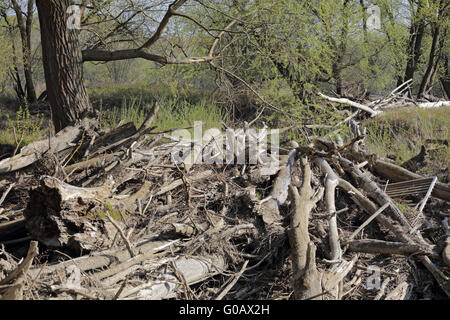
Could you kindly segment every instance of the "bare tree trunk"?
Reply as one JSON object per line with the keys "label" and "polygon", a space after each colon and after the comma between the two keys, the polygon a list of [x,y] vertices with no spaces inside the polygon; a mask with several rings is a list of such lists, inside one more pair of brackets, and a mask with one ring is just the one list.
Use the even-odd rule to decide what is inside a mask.
{"label": "bare tree trunk", "polygon": [[437,45],[439,41],[440,35],[440,29],[438,25],[433,26],[433,37],[431,49],[429,57],[428,64],[426,71],[422,79],[419,90],[418,94],[418,98],[422,98],[424,95],[426,90],[431,83],[432,77],[436,70],[438,64],[440,51]]}
{"label": "bare tree trunk", "polygon": [[23,14],[19,4],[16,0],[12,0],[13,7],[16,14],[19,29],[22,43],[23,62],[25,79],[26,97],[28,102],[34,102],[37,100],[36,95],[32,74],[31,65],[32,56],[31,55],[31,31],[33,18],[34,2],[33,0],[28,0],[27,7],[27,13],[26,20],[24,20]]}
{"label": "bare tree trunk", "polygon": [[398,86],[410,79],[412,79],[417,68],[417,64],[421,55],[421,51],[422,41],[424,33],[425,27],[425,23],[422,11],[425,5],[425,0],[419,0],[417,9],[415,14],[412,20],[410,30],[410,38],[407,50],[408,56],[407,64],[404,77],[400,82],[399,78]]}
{"label": "bare tree trunk", "polygon": [[344,92],[343,92],[342,69],[342,64],[344,56],[347,46],[347,41],[349,25],[349,14],[350,16],[349,5],[350,1],[344,0],[341,15],[342,13],[342,22],[338,46],[333,40],[332,44],[336,51],[336,57],[332,67],[333,78],[336,80],[336,91],[337,95],[342,96]]}
{"label": "bare tree trunk", "polygon": [[68,29],[67,24],[68,17],[67,10],[72,1],[67,0],[36,0],[39,16],[42,44],[42,50],[45,76],[48,95],[51,107],[54,126],[57,132],[69,125],[73,124],[90,115],[93,110],[89,100],[83,79],[82,53],[78,38],[79,30],[75,29]]}
{"label": "bare tree trunk", "polygon": [[448,99],[450,99],[450,76],[449,61],[448,56],[445,56],[444,59],[444,67],[445,73],[441,78],[440,80],[444,89],[445,93],[446,94]]}
{"label": "bare tree trunk", "polygon": [[[437,14],[436,21],[431,24],[432,30],[432,43],[429,56],[427,69],[422,79],[419,90],[418,94],[418,98],[422,98],[426,93],[427,90],[431,85],[433,81],[433,78],[438,67],[439,62],[444,44],[445,38],[445,31],[442,37],[441,23],[442,23],[441,19],[445,19],[443,16],[444,12],[444,8],[442,6]],[[441,1],[437,0],[438,4]]]}

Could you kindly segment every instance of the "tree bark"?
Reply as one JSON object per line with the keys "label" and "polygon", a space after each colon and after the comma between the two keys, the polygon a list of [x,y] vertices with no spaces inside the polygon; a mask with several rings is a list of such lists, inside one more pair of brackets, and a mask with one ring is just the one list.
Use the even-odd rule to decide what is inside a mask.
{"label": "tree bark", "polygon": [[68,16],[67,9],[71,2],[70,0],[36,0],[39,17],[42,43],[42,52],[47,90],[52,112],[52,116],[56,133],[68,125],[74,124],[80,120],[90,115],[93,110],[89,100],[83,79],[82,53],[78,38],[79,30],[75,29],[69,29],[67,25]]}

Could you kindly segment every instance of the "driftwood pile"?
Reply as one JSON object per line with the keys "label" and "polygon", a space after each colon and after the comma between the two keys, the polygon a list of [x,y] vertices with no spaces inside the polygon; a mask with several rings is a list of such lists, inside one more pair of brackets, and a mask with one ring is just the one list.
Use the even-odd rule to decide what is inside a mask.
{"label": "driftwood pile", "polygon": [[[212,164],[178,165],[172,161],[171,152],[178,142],[165,140],[167,132],[154,132],[150,126],[158,108],[156,104],[142,128],[137,129],[131,124],[125,124],[107,133],[96,132],[87,124],[67,128],[55,136],[23,148],[19,154],[0,162],[0,250],[0,299],[251,299],[430,299],[450,297],[450,233],[448,227],[450,187],[433,179],[424,180],[433,188],[416,187],[430,192],[415,196],[414,187],[408,197],[423,204],[420,210],[401,205],[388,195],[391,183],[425,178],[364,151],[364,137],[356,133],[354,138],[340,145],[319,138],[307,146],[300,146],[294,142],[280,147],[280,165],[268,175],[261,175],[261,165]],[[402,187],[393,185],[392,192]]]}

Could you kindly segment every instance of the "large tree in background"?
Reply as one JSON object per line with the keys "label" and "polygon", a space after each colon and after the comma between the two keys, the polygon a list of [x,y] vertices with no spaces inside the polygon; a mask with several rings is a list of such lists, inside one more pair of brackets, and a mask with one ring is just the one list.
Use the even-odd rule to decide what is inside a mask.
{"label": "large tree in background", "polygon": [[58,131],[65,127],[82,119],[90,113],[92,109],[83,80],[83,72],[81,47],[79,43],[79,30],[75,28],[69,30],[67,22],[69,17],[67,11],[67,7],[72,4],[70,0],[36,0],[38,11],[40,24],[42,47],[42,53],[47,91],[48,96],[50,103],[55,130]]}
{"label": "large tree in background", "polygon": [[[210,61],[215,58],[211,55],[200,57],[179,57],[150,53],[149,50],[160,38],[172,17],[178,16],[193,22],[203,30],[207,30],[199,21],[176,11],[188,0],[176,0],[165,6],[165,12],[152,34],[139,45],[128,49],[114,50],[104,43],[124,28],[126,34],[130,33],[126,25],[140,14],[144,14],[146,10],[157,5],[161,6],[161,2],[145,1],[125,1],[125,8],[121,11],[119,6],[114,15],[110,13],[104,20],[117,19],[117,23],[111,31],[104,36],[97,35],[100,41],[83,50],[80,44],[80,29],[68,27],[68,20],[75,11],[68,9],[70,5],[75,5],[74,1],[68,0],[36,0],[41,30],[43,62],[48,96],[51,107],[54,126],[56,131],[60,130],[81,120],[92,115],[93,110],[83,81],[83,61],[113,61],[140,58],[156,62],[160,64],[190,64]],[[90,2],[93,11],[97,10],[98,13],[115,2],[110,0],[102,1],[82,1],[80,12],[83,12]],[[128,42],[137,43],[137,39],[128,39]],[[95,24],[101,19],[96,17]],[[218,35],[213,36],[216,40]]]}

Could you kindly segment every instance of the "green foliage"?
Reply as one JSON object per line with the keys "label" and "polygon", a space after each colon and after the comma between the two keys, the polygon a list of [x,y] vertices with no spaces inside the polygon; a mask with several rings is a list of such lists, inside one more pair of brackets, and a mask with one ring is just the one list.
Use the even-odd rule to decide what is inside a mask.
{"label": "green foliage", "polygon": [[109,215],[112,219],[117,220],[119,220],[126,217],[125,213],[118,210],[113,209],[112,205],[111,204],[107,202],[103,204],[104,206],[105,211],[99,211],[89,212],[86,210],[83,211],[83,215],[90,216],[95,218],[104,219],[106,218],[106,215]]}
{"label": "green foliage", "polygon": [[9,71],[13,64],[12,59],[12,47],[10,43],[7,39],[6,37],[0,36],[0,93],[4,92],[7,85],[7,81],[9,80]]}
{"label": "green foliage", "polygon": [[0,135],[0,143],[10,144],[14,144],[18,149],[30,143],[39,139],[41,134],[41,129],[43,125],[44,118],[39,115],[35,117],[31,116],[28,106],[20,106],[18,111],[16,112],[15,119],[11,119],[9,115],[7,115],[7,127],[5,131]]}

